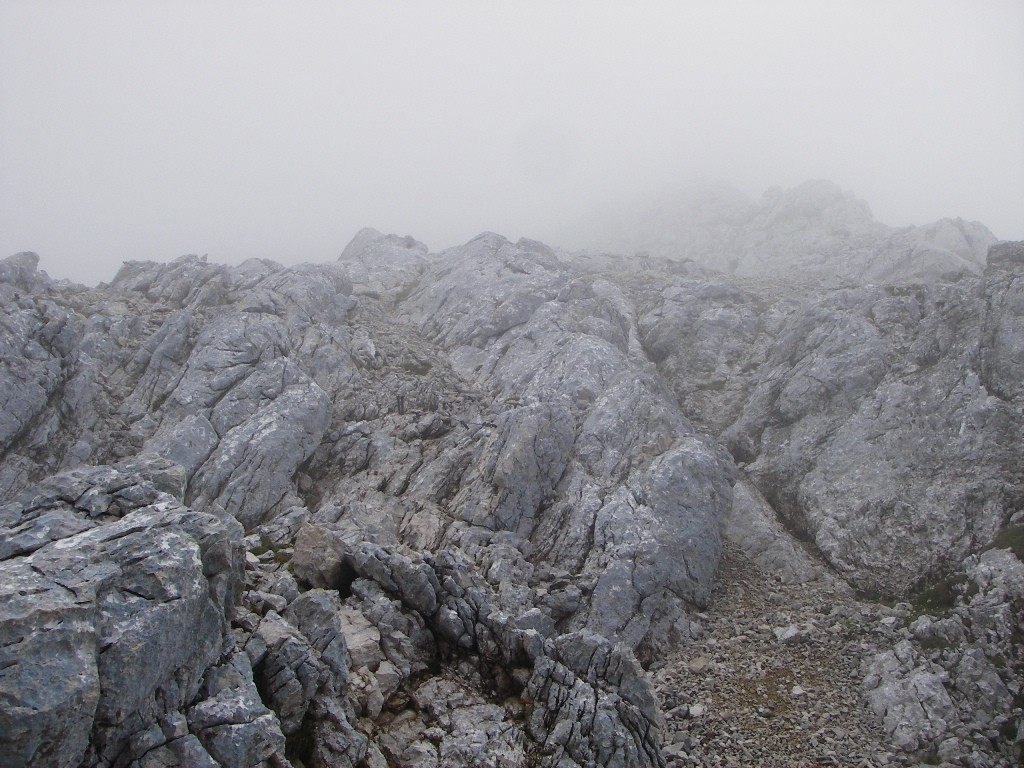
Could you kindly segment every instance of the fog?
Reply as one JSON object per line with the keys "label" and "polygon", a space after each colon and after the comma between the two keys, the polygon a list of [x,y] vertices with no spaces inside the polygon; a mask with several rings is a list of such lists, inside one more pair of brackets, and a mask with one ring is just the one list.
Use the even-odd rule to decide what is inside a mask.
{"label": "fog", "polygon": [[922,224],[948,215],[980,220],[1002,239],[1024,239],[1024,4],[1017,0],[802,2],[402,2],[75,2],[0,0],[0,256],[34,249],[50,274],[91,284],[111,278],[124,259],[166,260],[193,252],[227,264],[258,256],[286,263],[333,260],[356,231],[365,226],[418,238],[437,251],[486,231],[543,238],[598,206],[697,178],[725,179],[755,197],[768,187],[827,177],[868,202],[878,220],[894,225]]}

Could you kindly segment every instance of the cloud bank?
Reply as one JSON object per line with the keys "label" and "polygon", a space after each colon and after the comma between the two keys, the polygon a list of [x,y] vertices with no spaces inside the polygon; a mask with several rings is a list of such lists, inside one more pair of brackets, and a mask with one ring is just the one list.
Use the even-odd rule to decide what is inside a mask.
{"label": "cloud bank", "polygon": [[1024,238],[1024,7],[1018,2],[724,2],[720,3],[516,2],[512,3],[34,2],[7,0],[0,10],[0,254],[35,249],[49,273],[89,283],[110,279],[122,261],[205,253],[224,263],[257,256],[285,262],[332,260],[361,226],[412,234],[435,250],[467,240],[482,230],[538,238],[612,200],[703,177],[727,180],[748,193],[828,177],[870,203],[877,219],[893,225],[920,224],[949,215],[980,220],[1002,238]]}

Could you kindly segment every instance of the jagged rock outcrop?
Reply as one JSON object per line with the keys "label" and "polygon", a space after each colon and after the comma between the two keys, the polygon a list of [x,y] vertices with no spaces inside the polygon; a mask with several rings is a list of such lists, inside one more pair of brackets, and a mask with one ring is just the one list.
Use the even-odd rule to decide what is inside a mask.
{"label": "jagged rock outcrop", "polygon": [[357,233],[343,251],[339,259],[353,283],[356,293],[376,297],[394,295],[400,295],[414,286],[426,267],[429,255],[427,246],[409,236],[385,235],[372,228],[364,228]]}
{"label": "jagged rock outcrop", "polygon": [[641,341],[648,358],[655,363],[687,415],[713,434],[718,434],[738,417],[748,398],[759,369],[789,315],[801,307],[806,298],[794,300],[781,291],[767,296],[715,279],[677,278],[642,287],[638,325]]}
{"label": "jagged rock outcrop", "polygon": [[[564,750],[578,762],[658,764],[656,708],[619,715],[622,666],[636,647],[648,656],[689,631],[688,608],[707,603],[718,550],[718,520],[730,501],[729,457],[690,428],[652,372],[637,382],[629,371],[643,360],[623,296],[610,284],[579,285],[558,299],[571,271],[543,246],[488,236],[449,258],[479,265],[480,285],[500,282],[510,305],[490,309],[492,294],[480,293],[473,308],[490,330],[467,326],[442,333],[432,329],[427,294],[408,297],[397,333],[380,317],[388,297],[359,308],[343,265],[286,269],[261,261],[226,270],[190,256],[167,265],[128,264],[109,287],[95,292],[54,286],[49,302],[11,308],[25,323],[22,346],[42,336],[49,312],[68,338],[39,354],[39,393],[16,391],[39,415],[12,426],[5,454],[12,490],[80,461],[109,461],[142,450],[176,462],[179,500],[198,509],[223,509],[242,524],[249,548],[287,559],[311,521],[337,542],[344,564],[358,544],[404,545],[428,553],[454,548],[480,573],[507,635],[531,631],[555,650],[533,654],[553,664],[535,690],[554,688],[551,712],[528,726],[514,724],[512,743],[541,761]],[[387,701],[437,658],[437,642],[421,627],[415,657],[353,667],[345,684],[292,611],[296,582],[275,572],[249,585],[234,635],[252,671],[248,675],[236,652],[198,689],[201,675],[176,706],[202,750],[225,765],[265,759],[282,738],[265,739],[271,717],[284,738],[306,734],[316,746],[303,759],[333,765],[371,760],[377,743],[354,729],[359,716],[376,718]],[[575,665],[585,683],[574,683],[556,639],[563,633],[597,630],[617,669]],[[545,379],[532,377],[533,361],[499,360],[517,324],[545,336]],[[549,728],[590,711],[601,732],[579,730],[550,737]],[[464,369],[469,353],[495,358],[487,378]],[[566,350],[559,319],[564,302],[578,325]],[[247,714],[225,722],[221,710],[241,695]],[[163,761],[171,748],[154,737],[141,753]],[[450,296],[466,295],[466,284],[432,275]],[[12,345],[4,369],[14,380],[24,366]],[[462,658],[497,652],[456,640]],[[350,605],[346,627],[364,624]],[[396,584],[417,578],[408,568]],[[425,611],[414,598],[408,611]]]}
{"label": "jagged rock outcrop", "polygon": [[534,607],[537,591],[528,586],[535,571],[571,574],[573,598],[539,609],[562,630],[590,628],[627,641],[643,655],[688,630],[687,605],[706,604],[718,550],[718,521],[730,501],[729,457],[690,427],[644,357],[624,293],[597,276],[580,278],[550,250],[535,242],[511,243],[495,235],[485,235],[435,259],[396,310],[402,339],[378,317],[379,304],[358,318],[373,346],[354,339],[349,349],[360,385],[329,393],[336,406],[333,424],[304,471],[318,489],[311,520],[353,542],[365,540],[426,550],[455,545],[472,555],[507,601],[508,610],[520,613]]}
{"label": "jagged rock outcrop", "polygon": [[984,267],[987,248],[997,240],[987,228],[976,222],[948,218],[921,226],[894,228],[875,221],[867,204],[833,183],[814,179],[790,189],[771,188],[756,203],[729,185],[705,183],[662,193],[627,205],[610,206],[589,221],[568,229],[554,240],[569,245],[687,261],[740,277],[784,277],[806,283],[842,285],[870,283],[903,284],[924,281],[955,281],[966,275],[979,275]]}
{"label": "jagged rock outcrop", "polygon": [[756,212],[748,224],[735,261],[728,270],[740,276],[781,275],[791,274],[819,278],[835,277],[860,283],[902,284],[924,281],[955,280],[964,275],[978,275],[982,272],[988,247],[996,240],[983,225],[958,219],[944,219],[921,227],[893,228],[875,222],[867,204],[830,182],[813,180],[791,190],[771,189],[763,196]]}
{"label": "jagged rock outcrop", "polygon": [[[155,458],[141,464],[94,468],[55,476],[2,510],[4,609],[0,614],[4,662],[0,678],[5,764],[90,765],[285,765],[285,737],[303,732],[308,738],[296,754],[310,765],[358,765],[370,754],[371,741],[355,727],[358,717],[378,718],[385,707],[409,701],[403,690],[416,683],[418,706],[432,713],[403,735],[387,730],[380,740],[396,761],[417,743],[428,752],[432,728],[444,731],[435,752],[447,764],[530,759],[535,764],[659,765],[659,716],[650,687],[630,650],[593,633],[546,637],[498,610],[498,597],[465,556],[452,550],[418,562],[367,542],[343,556],[355,577],[344,603],[336,589],[299,591],[287,572],[257,570],[249,576],[242,609],[234,616],[242,584],[241,527],[222,510],[199,514],[153,484],[182,477],[181,469]],[[438,661],[461,662],[472,674],[467,696],[441,696],[455,677],[428,677]],[[517,704],[509,712],[493,703],[495,695],[512,698],[524,690],[533,702],[529,719]],[[476,734],[481,722],[494,722],[495,733]]]}
{"label": "jagged rock outcrop", "polygon": [[[157,749],[181,763],[255,766],[284,751],[284,739],[275,719],[255,695],[240,699],[233,690],[231,706],[221,716],[200,718],[195,712],[212,709],[219,687],[211,680],[229,643],[228,623],[242,588],[243,547],[240,525],[216,506],[202,512],[190,509],[161,487],[182,483],[180,469],[155,458],[117,466],[74,470],[53,477],[0,510],[0,591],[0,735],[2,765],[127,765]],[[223,732],[235,726],[255,726],[245,745],[246,760],[233,759]]]}
{"label": "jagged rock outcrop", "polygon": [[863,686],[869,703],[897,745],[907,751],[950,763],[982,766],[1011,765],[1020,761],[1024,722],[1021,709],[1024,651],[1020,638],[1024,611],[1024,563],[1008,548],[995,548],[967,558],[958,576],[943,585],[950,593],[935,595],[929,610],[910,622],[891,650],[886,650],[866,661]]}
{"label": "jagged rock outcrop", "polygon": [[[1019,459],[1024,431],[1021,402],[986,384],[1000,374],[1008,348],[1024,349],[1013,305],[1022,274],[1000,268],[963,287],[869,288],[839,291],[793,316],[777,338],[739,419],[723,435],[753,482],[789,524],[811,539],[830,564],[859,589],[897,596],[936,579],[970,553],[989,543],[1024,502],[1024,480]],[[985,366],[981,350],[994,333],[1006,344]]]}
{"label": "jagged rock outcrop", "polygon": [[[501,762],[520,764],[529,754],[538,765],[589,764],[617,766],[660,765],[660,717],[650,685],[631,651],[589,631],[546,637],[523,621],[500,611],[496,594],[461,555],[447,550],[419,564],[386,549],[364,544],[350,557],[355,573],[368,576],[421,618],[432,634],[442,657],[465,656],[476,660],[473,677],[483,676],[498,693],[506,696],[524,690],[532,706],[524,724],[511,719],[506,711],[473,695],[461,705],[430,694],[426,706],[433,720],[446,732],[439,747],[442,762],[477,764],[481,753]],[[493,744],[491,731],[471,746],[458,743],[469,735],[458,722],[460,717],[491,723],[500,738]],[[401,678],[406,664],[391,662]],[[352,592],[367,590],[356,582]],[[451,682],[437,681],[436,686],[451,686]],[[488,710],[462,713],[460,709]]]}
{"label": "jagged rock outcrop", "polygon": [[[968,574],[993,567],[998,555],[979,553],[1020,516],[1024,487],[1019,458],[1024,441],[1020,245],[993,247],[985,274],[950,282],[842,288],[718,277],[659,261],[565,253],[488,233],[437,255],[416,241],[363,230],[336,263],[285,268],[263,259],[228,268],[187,256],[165,265],[128,262],[111,284],[91,289],[48,280],[29,253],[0,262],[0,503],[0,653],[1,762],[51,765],[383,766],[388,765],[662,765],[663,720],[645,670],[703,633],[724,535],[781,583],[809,582],[829,567],[859,589],[901,596],[946,576],[969,556]],[[885,723],[927,713],[891,737],[909,752],[935,749],[971,765],[965,739],[1006,733],[1017,716],[1017,690],[995,661],[1019,668],[1017,597],[980,586],[984,599],[960,630],[934,616],[957,655],[925,663],[915,642],[932,642],[923,622],[869,665],[865,695]],[[880,231],[860,204],[830,188],[813,186],[770,203],[771,230],[819,244],[816,227],[857,219],[863,233]],[[882,277],[920,272],[900,259],[892,233],[871,262]],[[996,743],[985,755],[1016,753]]]}

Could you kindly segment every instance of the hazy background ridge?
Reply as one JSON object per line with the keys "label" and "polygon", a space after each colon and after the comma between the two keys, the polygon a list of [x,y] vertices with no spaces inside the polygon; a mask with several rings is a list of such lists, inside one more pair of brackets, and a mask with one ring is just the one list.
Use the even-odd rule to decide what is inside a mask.
{"label": "hazy background ridge", "polygon": [[228,263],[255,256],[286,262],[333,259],[361,226],[412,234],[435,250],[467,240],[482,230],[550,239],[610,200],[632,200],[655,189],[704,177],[724,179],[755,199],[769,186],[792,187],[809,178],[829,178],[868,202],[877,220],[899,226],[955,216],[982,221],[1000,238],[1024,239],[1024,4],[1014,1],[940,2],[509,3],[55,2],[3,0],[0,4],[0,255],[35,249],[50,274],[89,283],[110,279],[123,259],[169,259],[192,251]]}

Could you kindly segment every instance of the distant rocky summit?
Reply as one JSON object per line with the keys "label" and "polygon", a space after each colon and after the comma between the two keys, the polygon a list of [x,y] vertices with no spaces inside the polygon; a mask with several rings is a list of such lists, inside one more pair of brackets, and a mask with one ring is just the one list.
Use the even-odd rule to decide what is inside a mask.
{"label": "distant rocky summit", "polygon": [[788,190],[772,187],[756,202],[726,184],[701,183],[613,206],[569,227],[557,240],[593,249],[624,253],[642,253],[675,260],[692,260],[694,264],[742,277],[794,277],[847,285],[870,283],[896,284],[955,280],[965,275],[979,275],[984,268],[987,249],[997,240],[983,224],[957,219],[944,219],[927,225],[896,228],[875,221],[868,204],[831,182],[817,179]]}
{"label": "distant rocky summit", "polygon": [[[567,252],[488,233],[439,254],[413,239],[363,229],[335,263],[288,268],[260,259],[227,268],[190,255],[166,264],[127,262],[111,284],[90,288],[49,280],[31,253],[0,260],[0,766],[655,766],[699,764],[672,735],[652,672],[704,635],[725,541],[783,584],[829,579],[849,592],[921,607],[903,629],[894,620],[863,660],[862,703],[898,755],[967,766],[1011,765],[1021,758],[1023,715],[1024,551],[1024,243],[997,243],[981,226],[952,221],[913,231],[884,231],[860,204],[827,185],[813,184],[707,220],[736,229],[729,275],[670,259]],[[799,284],[765,274],[779,265],[802,273]],[[841,264],[827,279],[814,268]]]}

